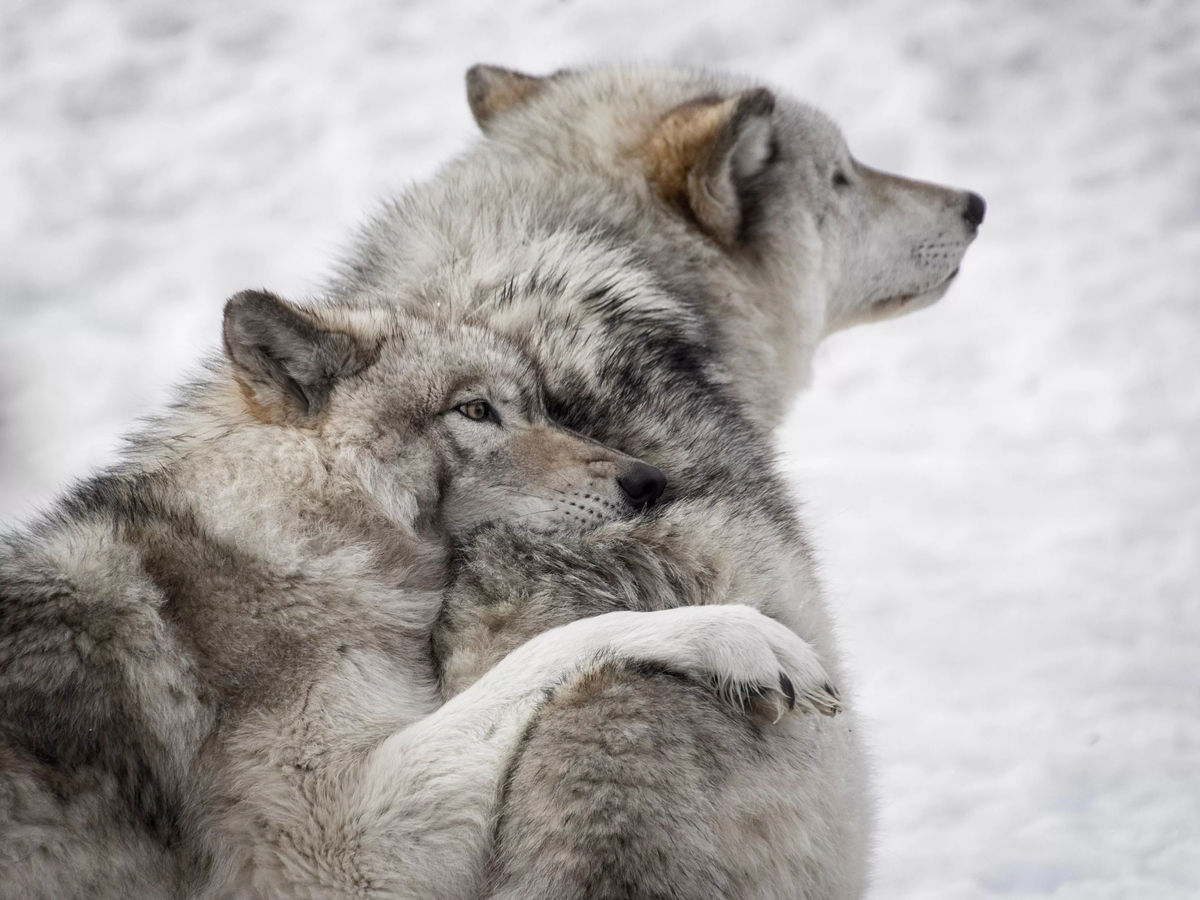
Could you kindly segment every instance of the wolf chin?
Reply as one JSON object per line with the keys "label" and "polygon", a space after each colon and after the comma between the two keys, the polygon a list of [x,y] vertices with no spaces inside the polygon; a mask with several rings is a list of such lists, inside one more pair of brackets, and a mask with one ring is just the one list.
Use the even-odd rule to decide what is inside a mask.
{"label": "wolf chin", "polygon": [[125,463],[72,490],[48,515],[0,546],[0,894],[32,897],[293,896],[500,897],[856,897],[865,889],[871,806],[853,706],[804,533],[774,462],[770,437],[826,333],[925,306],[944,294],[985,213],[978,195],[883,174],[854,161],[834,124],[813,109],[731,76],[638,66],[538,77],[482,65],[468,72],[468,99],[485,139],[378,215],[321,299],[294,307],[263,291],[240,294],[226,308],[224,355],[131,450]]}

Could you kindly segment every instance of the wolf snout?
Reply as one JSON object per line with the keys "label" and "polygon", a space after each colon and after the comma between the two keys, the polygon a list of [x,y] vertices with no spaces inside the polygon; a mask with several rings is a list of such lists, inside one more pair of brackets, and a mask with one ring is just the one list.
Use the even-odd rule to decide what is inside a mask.
{"label": "wolf snout", "polygon": [[982,196],[973,192],[967,192],[967,200],[965,209],[963,213],[964,219],[973,227],[978,227],[984,221],[986,210],[986,202]]}
{"label": "wolf snout", "polygon": [[667,485],[667,479],[660,469],[651,465],[639,462],[635,464],[617,479],[618,485],[633,506],[640,510],[648,508],[660,499]]}

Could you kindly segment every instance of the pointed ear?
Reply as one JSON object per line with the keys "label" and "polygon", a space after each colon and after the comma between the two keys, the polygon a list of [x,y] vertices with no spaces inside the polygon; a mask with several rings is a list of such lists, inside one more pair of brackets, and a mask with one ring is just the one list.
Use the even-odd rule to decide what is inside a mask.
{"label": "pointed ear", "polygon": [[369,364],[370,352],[348,333],[326,329],[312,317],[270,292],[249,290],[238,293],[227,301],[224,313],[223,335],[225,352],[233,366],[235,375],[255,407],[255,412],[274,422],[304,422],[316,416],[324,407],[338,379],[351,375]]}
{"label": "pointed ear", "polygon": [[770,91],[759,87],[726,99],[703,98],[681,105],[666,115],[639,152],[649,185],[661,199],[679,208],[715,239],[729,247],[737,242],[743,221],[746,183],[768,166],[774,149],[774,129],[771,119],[776,101]]}
{"label": "pointed ear", "polygon": [[547,79],[528,75],[512,70],[478,63],[466,72],[467,99],[472,113],[479,127],[486,133],[496,116],[524,102],[543,87]]}

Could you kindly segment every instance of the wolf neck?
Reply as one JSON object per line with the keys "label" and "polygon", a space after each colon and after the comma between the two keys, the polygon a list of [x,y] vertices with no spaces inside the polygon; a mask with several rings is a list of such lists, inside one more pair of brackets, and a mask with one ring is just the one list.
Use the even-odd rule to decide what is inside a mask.
{"label": "wolf neck", "polygon": [[781,422],[798,393],[810,384],[812,358],[823,335],[820,318],[816,313],[825,307],[825,289],[814,268],[805,272],[787,271],[732,274],[729,291],[713,299],[719,306],[712,318],[712,327],[719,329],[730,351],[726,357],[736,389],[757,423],[770,431]]}
{"label": "wolf neck", "polygon": [[[620,241],[629,242],[639,263],[652,269],[658,282],[693,301],[703,297],[707,322],[718,344],[728,348],[721,358],[748,413],[768,431],[779,424],[797,394],[810,383],[812,358],[824,334],[827,307],[824,247],[813,213],[804,207],[778,204],[770,228],[758,228],[748,245],[723,246],[694,222],[667,208],[647,187],[643,169],[619,158],[606,158],[596,164],[602,175],[578,170],[565,180],[559,168],[565,163],[531,159],[523,146],[492,146],[465,161],[490,181],[498,180],[492,166],[502,166],[510,184],[527,177],[519,192],[532,228],[567,219],[584,235],[601,223]],[[563,183],[584,195],[594,193],[602,202],[561,194]],[[588,189],[589,181],[594,178],[594,191]]]}
{"label": "wolf neck", "polygon": [[559,314],[565,323],[579,324],[571,307],[589,294],[613,288],[651,314],[673,305],[681,314],[669,314],[675,324],[693,321],[697,304],[710,334],[695,338],[723,347],[719,363],[756,423],[769,430],[779,423],[797,392],[807,384],[812,355],[821,336],[824,295],[818,276],[819,245],[805,233],[809,246],[770,249],[762,258],[783,260],[779,270],[769,270],[722,250],[687,222],[651,205],[632,188],[615,191],[607,177],[577,173],[567,180],[542,160],[515,157],[484,147],[448,166],[440,176],[403,196],[365,230],[353,261],[329,288],[331,296],[348,303],[381,296],[425,313],[472,316],[482,311],[495,326],[514,320],[528,332],[533,322],[511,305],[524,288],[542,301],[557,293],[566,305]]}
{"label": "wolf neck", "polygon": [[762,252],[762,259],[777,261],[776,267],[759,270],[743,268],[745,289],[738,297],[731,315],[734,320],[743,323],[744,332],[736,338],[735,357],[751,360],[759,356],[752,370],[748,367],[741,377],[755,395],[747,400],[765,426],[772,429],[779,424],[799,392],[809,387],[813,359],[818,345],[825,335],[825,322],[828,300],[826,283],[822,273],[824,262],[821,242],[814,222],[805,217],[764,240],[773,240],[781,245]]}

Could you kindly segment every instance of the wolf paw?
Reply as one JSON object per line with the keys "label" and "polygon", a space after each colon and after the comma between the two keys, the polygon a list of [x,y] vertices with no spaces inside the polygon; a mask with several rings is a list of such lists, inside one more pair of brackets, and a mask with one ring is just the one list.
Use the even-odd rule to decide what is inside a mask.
{"label": "wolf paw", "polygon": [[637,656],[648,657],[710,683],[719,694],[753,715],[777,721],[790,710],[833,716],[842,709],[840,698],[813,647],[785,626],[744,604],[677,608],[649,613],[624,614],[642,617],[642,623],[655,632],[656,652],[642,655],[640,644],[650,635],[646,632],[625,649]]}

